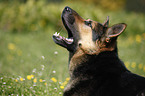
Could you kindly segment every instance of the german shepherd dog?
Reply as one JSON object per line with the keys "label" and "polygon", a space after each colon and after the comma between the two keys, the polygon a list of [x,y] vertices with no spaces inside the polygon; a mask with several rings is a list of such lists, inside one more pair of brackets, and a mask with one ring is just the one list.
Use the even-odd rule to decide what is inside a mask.
{"label": "german shepherd dog", "polygon": [[70,78],[71,78],[68,84],[64,90],[63,96],[145,96],[145,78],[132,73],[125,67],[124,63],[120,60],[118,56],[117,45],[117,38],[125,29],[127,25],[123,23],[116,24],[110,27],[108,26],[109,24],[109,18],[102,24],[98,22],[91,20],[90,19],[86,20],[79,16],[79,14],[72,9],[68,7],[65,7],[62,13],[62,21],[68,33],[68,38],[63,37],[58,34],[60,33],[56,33],[53,35],[53,39],[55,43],[65,48],[69,51],[69,70]]}

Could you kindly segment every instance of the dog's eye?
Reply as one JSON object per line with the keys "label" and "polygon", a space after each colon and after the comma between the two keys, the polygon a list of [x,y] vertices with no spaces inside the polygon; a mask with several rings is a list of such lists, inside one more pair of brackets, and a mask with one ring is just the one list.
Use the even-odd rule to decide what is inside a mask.
{"label": "dog's eye", "polygon": [[92,27],[92,21],[85,21],[85,24],[88,26]]}

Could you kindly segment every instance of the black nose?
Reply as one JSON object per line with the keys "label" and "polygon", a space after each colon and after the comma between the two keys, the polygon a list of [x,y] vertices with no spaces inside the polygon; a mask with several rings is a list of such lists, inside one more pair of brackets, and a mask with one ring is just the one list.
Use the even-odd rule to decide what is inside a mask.
{"label": "black nose", "polygon": [[64,9],[64,11],[71,13],[72,11],[73,10],[69,7],[67,5]]}

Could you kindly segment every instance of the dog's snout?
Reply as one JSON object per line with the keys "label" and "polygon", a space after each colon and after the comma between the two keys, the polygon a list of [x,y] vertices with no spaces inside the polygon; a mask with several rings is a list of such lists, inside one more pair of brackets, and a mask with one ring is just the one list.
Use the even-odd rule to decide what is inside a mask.
{"label": "dog's snout", "polygon": [[73,10],[69,7],[67,5],[64,9],[64,11],[71,13],[72,11]]}

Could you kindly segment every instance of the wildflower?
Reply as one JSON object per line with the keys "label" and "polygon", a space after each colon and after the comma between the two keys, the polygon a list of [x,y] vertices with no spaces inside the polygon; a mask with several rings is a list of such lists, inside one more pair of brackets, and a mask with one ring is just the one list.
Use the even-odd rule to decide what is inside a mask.
{"label": "wildflower", "polygon": [[44,94],[45,93],[48,91],[44,90]]}
{"label": "wildflower", "polygon": [[56,73],[56,71],[53,71],[53,73]]}
{"label": "wildflower", "polygon": [[62,94],[60,91],[59,94]]}
{"label": "wildflower", "polygon": [[31,78],[34,78],[34,75],[31,75]]}
{"label": "wildflower", "polygon": [[37,81],[36,77],[33,81],[35,84]]}
{"label": "wildflower", "polygon": [[62,84],[62,82],[59,82],[59,84]]}
{"label": "wildflower", "polygon": [[31,80],[32,76],[31,78],[31,75],[27,75],[27,79],[30,80]]}
{"label": "wildflower", "polygon": [[37,91],[33,90],[33,94],[34,93]]}
{"label": "wildflower", "polygon": [[42,65],[40,66],[43,68],[46,66]]}
{"label": "wildflower", "polygon": [[15,82],[18,82],[17,78],[16,80],[15,78]]}
{"label": "wildflower", "polygon": [[136,42],[141,43],[141,36],[140,35],[136,35]]}
{"label": "wildflower", "polygon": [[19,80],[19,78],[22,78],[20,77],[16,79]]}
{"label": "wildflower", "polygon": [[32,87],[31,85],[30,89],[34,88]]}
{"label": "wildflower", "polygon": [[70,80],[69,76],[67,79],[66,77],[66,81],[69,81]]}
{"label": "wildflower", "polygon": [[50,79],[54,82],[57,82],[57,80],[53,77]]}
{"label": "wildflower", "polygon": [[15,44],[11,43],[8,44],[8,49],[11,50],[15,50],[16,49]]}
{"label": "wildflower", "polygon": [[43,82],[42,78],[41,80],[40,78],[39,82]]}
{"label": "wildflower", "polygon": [[64,86],[69,82],[66,81],[61,84]]}
{"label": "wildflower", "polygon": [[64,89],[64,86],[60,86],[61,89]]}
{"label": "wildflower", "polygon": [[6,84],[6,82],[3,82],[3,84]]}
{"label": "wildflower", "polygon": [[20,78],[20,81],[23,81],[23,78]]}
{"label": "wildflower", "polygon": [[47,85],[47,83],[44,83],[44,85]]}
{"label": "wildflower", "polygon": [[131,67],[134,68],[136,67],[136,63],[134,62],[132,62]]}
{"label": "wildflower", "polygon": [[11,86],[8,86],[8,88],[11,88]]}
{"label": "wildflower", "polygon": [[36,73],[36,69],[32,69],[34,70],[31,72]]}
{"label": "wildflower", "polygon": [[41,76],[42,74],[42,72],[38,72],[38,75]]}
{"label": "wildflower", "polygon": [[40,57],[44,60],[46,58],[43,56]]}
{"label": "wildflower", "polygon": [[43,71],[45,66],[43,65],[42,65],[41,66]]}
{"label": "wildflower", "polygon": [[57,90],[57,88],[53,88],[56,90]]}
{"label": "wildflower", "polygon": [[128,68],[130,63],[129,62],[125,62],[126,67]]}
{"label": "wildflower", "polygon": [[57,50],[56,52],[55,50],[54,54],[58,54]]}
{"label": "wildflower", "polygon": [[144,64],[139,64],[138,68],[141,69],[142,69],[143,65]]}

